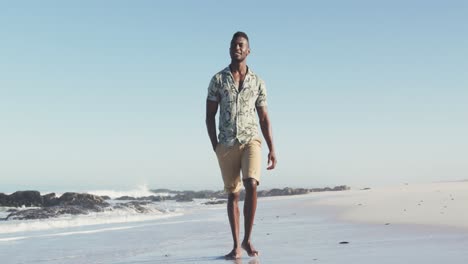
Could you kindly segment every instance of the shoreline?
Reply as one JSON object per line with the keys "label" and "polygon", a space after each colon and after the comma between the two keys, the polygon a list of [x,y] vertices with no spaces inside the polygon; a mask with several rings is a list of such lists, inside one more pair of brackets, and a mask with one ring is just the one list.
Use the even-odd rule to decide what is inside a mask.
{"label": "shoreline", "polygon": [[[203,207],[199,210],[188,210],[185,214],[169,218],[135,222],[83,227],[74,227],[63,230],[49,230],[19,233],[14,235],[0,236],[0,257],[8,263],[35,263],[47,260],[47,263],[106,263],[110,264],[159,263],[323,263],[335,264],[342,263],[380,264],[409,263],[436,263],[447,262],[452,264],[467,263],[468,233],[444,228],[428,228],[423,225],[392,224],[388,225],[346,220],[342,216],[343,212],[352,212],[356,206],[343,205],[343,199],[350,204],[356,197],[365,198],[375,198],[366,191],[348,191],[334,194],[319,193],[293,196],[266,197],[259,200],[256,219],[252,237],[254,245],[260,252],[260,257],[250,258],[244,253],[242,258],[236,261],[227,261],[222,258],[233,246],[224,204]],[[375,189],[376,195],[386,194],[380,189]],[[243,235],[243,218],[241,217],[241,235]],[[23,254],[11,254],[11,252],[26,252]],[[240,210],[244,204],[240,202]],[[342,203],[337,205],[337,199]]]}

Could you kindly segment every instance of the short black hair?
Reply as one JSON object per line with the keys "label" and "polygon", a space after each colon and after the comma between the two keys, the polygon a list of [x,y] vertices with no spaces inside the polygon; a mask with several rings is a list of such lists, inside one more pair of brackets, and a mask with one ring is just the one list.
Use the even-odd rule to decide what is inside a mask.
{"label": "short black hair", "polygon": [[249,44],[249,39],[246,33],[241,31],[239,31],[235,33],[234,34],[232,38],[231,42],[235,40],[234,39],[238,38],[239,37],[245,38]]}

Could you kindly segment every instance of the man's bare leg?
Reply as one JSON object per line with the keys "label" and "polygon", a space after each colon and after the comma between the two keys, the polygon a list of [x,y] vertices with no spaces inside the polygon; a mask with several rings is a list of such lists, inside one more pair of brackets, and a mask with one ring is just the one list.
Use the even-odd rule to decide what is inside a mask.
{"label": "man's bare leg", "polygon": [[243,241],[241,245],[243,249],[247,251],[248,255],[252,257],[258,255],[258,251],[255,250],[251,242],[250,238],[254,222],[255,215],[257,204],[257,181],[252,178],[244,180],[244,185],[246,190],[246,194],[244,202],[244,217],[245,233]]}
{"label": "man's bare leg", "polygon": [[239,192],[235,193],[232,193],[228,195],[227,211],[232,234],[233,242],[233,250],[229,254],[225,255],[225,259],[236,259],[241,257],[242,253],[239,236],[240,224],[240,214],[238,205],[239,197]]}

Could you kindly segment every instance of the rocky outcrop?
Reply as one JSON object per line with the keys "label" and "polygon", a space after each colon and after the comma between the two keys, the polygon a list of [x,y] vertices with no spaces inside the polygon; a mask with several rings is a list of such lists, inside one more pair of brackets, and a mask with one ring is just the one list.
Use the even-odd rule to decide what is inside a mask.
{"label": "rocky outcrop", "polygon": [[43,202],[43,198],[38,191],[18,191],[12,194],[8,195],[1,193],[0,194],[0,206],[15,207],[20,207],[24,206],[28,207],[37,206],[42,206]]}
{"label": "rocky outcrop", "polygon": [[[174,200],[178,202],[187,202],[192,201],[195,199],[206,199],[221,200],[225,200],[229,197],[225,192],[221,191],[173,191],[166,189],[158,189],[156,190],[151,190],[154,192],[161,192],[161,190],[172,195],[163,197],[166,200]],[[340,186],[336,186],[332,188],[329,187],[308,189],[304,188],[291,188],[287,187],[282,189],[278,189],[262,190],[257,192],[257,196],[260,197],[281,196],[298,195],[305,194],[313,192],[334,191],[340,191],[349,190],[350,188],[344,184]],[[245,191],[241,189],[240,196],[241,201],[245,199]],[[212,202],[208,202],[204,204],[215,204]]]}
{"label": "rocky outcrop", "polygon": [[265,190],[259,191],[257,195],[260,197],[279,196],[284,196],[295,195],[306,194],[310,192],[310,190],[308,189],[299,188],[295,189],[287,187],[288,188],[281,189],[277,189]]}
{"label": "rocky outcrop", "polygon": [[60,215],[67,214],[75,215],[82,214],[88,214],[89,210],[79,206],[67,206],[69,207],[61,206],[53,206],[51,207],[47,207],[34,209],[18,210],[8,215],[5,220],[17,220],[36,219],[40,219],[51,218],[56,217]]}
{"label": "rocky outcrop", "polygon": [[221,200],[213,200],[203,203],[206,205],[211,205],[226,204],[227,202],[227,200],[223,199],[219,199]]}
{"label": "rocky outcrop", "polygon": [[138,201],[130,201],[132,202],[123,203],[119,203],[114,206],[113,209],[130,209],[138,213],[147,213],[151,211],[146,207],[143,206],[146,205],[150,202]]}
{"label": "rocky outcrop", "polygon": [[[171,194],[168,196],[154,195],[138,198],[127,196],[120,197],[114,200],[129,201],[125,203],[118,203],[113,206],[106,202],[110,197],[81,193],[68,192],[58,197],[53,193],[42,195],[37,191],[18,191],[12,194],[8,195],[0,193],[0,206],[9,207],[16,207],[8,210],[9,214],[4,220],[42,219],[54,217],[65,214],[77,215],[78,214],[88,214],[91,212],[101,212],[106,210],[121,209],[127,209],[139,213],[148,213],[151,207],[145,206],[152,202],[158,202],[166,200],[172,200],[178,202],[190,202],[196,199],[211,199],[204,204],[221,204],[226,203],[228,196],[224,191],[173,191],[166,189],[158,189],[156,193],[164,192]],[[343,185],[332,188],[316,188],[312,189],[298,188],[290,188],[263,190],[257,192],[258,197],[299,195],[313,192],[332,191],[341,191],[350,189],[346,185]],[[245,195],[245,190],[240,191],[240,199],[244,201]],[[23,207],[34,207],[25,209]]]}
{"label": "rocky outcrop", "polygon": [[102,197],[90,194],[82,193],[66,192],[58,199],[59,205],[64,206],[79,206],[86,209],[93,211],[101,211],[102,208],[109,206],[109,205]]}
{"label": "rocky outcrop", "polygon": [[228,198],[222,191],[217,192],[213,191],[173,191],[166,189],[158,189],[156,190],[152,190],[153,192],[160,193],[163,191],[172,194],[167,196],[148,196],[135,198],[130,196],[124,196],[116,198],[116,200],[131,201],[151,201],[156,202],[168,200],[173,200],[177,202],[190,202],[195,200],[193,199],[200,199],[223,198]]}
{"label": "rocky outcrop", "polygon": [[163,196],[156,196],[152,195],[152,196],[139,197],[137,198],[129,196],[122,196],[115,199],[115,200],[132,201],[151,201],[156,202],[163,201],[167,198]]}
{"label": "rocky outcrop", "polygon": [[173,197],[172,198],[177,202],[190,202],[194,201],[194,197],[193,195],[189,193],[190,194],[178,194]]}
{"label": "rocky outcrop", "polygon": [[106,208],[110,206],[102,197],[84,193],[76,193],[70,192],[64,193],[61,197],[57,198],[54,192],[52,193],[41,196],[39,191],[19,191],[10,195],[0,194],[0,206],[13,207],[40,207],[22,210],[11,210],[11,213],[4,219],[7,220],[17,219],[15,220],[50,218],[65,214],[70,214],[74,215],[79,214],[87,214],[90,212],[102,212]]}
{"label": "rocky outcrop", "polygon": [[328,187],[322,188],[316,188],[310,189],[309,188],[310,192],[315,192],[332,191],[340,191],[349,190],[350,188],[348,186],[344,185],[339,185],[341,186],[336,186],[333,188]]}
{"label": "rocky outcrop", "polygon": [[75,205],[80,206],[87,208],[92,208],[96,206],[104,206],[108,205],[102,197],[94,195],[83,193],[79,193],[69,192],[65,193],[59,198],[57,198],[55,193],[51,193],[41,196],[40,192],[36,191],[18,191],[12,194],[6,195],[0,192],[0,206],[11,207],[48,207],[60,205],[63,206]]}
{"label": "rocky outcrop", "polygon": [[46,207],[53,206],[59,205],[59,199],[57,198],[55,193],[48,193],[50,194],[43,195],[42,198],[42,206],[48,206]]}

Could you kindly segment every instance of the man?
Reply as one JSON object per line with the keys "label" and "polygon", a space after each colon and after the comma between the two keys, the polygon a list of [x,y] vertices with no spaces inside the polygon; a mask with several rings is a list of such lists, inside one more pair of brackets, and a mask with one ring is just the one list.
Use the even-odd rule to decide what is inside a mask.
{"label": "man", "polygon": [[[269,149],[267,170],[275,169],[277,161],[272,136],[272,132],[269,117],[267,111],[266,90],[264,82],[246,65],[246,59],[250,52],[248,36],[243,32],[236,32],[231,40],[230,49],[231,64],[227,67],[213,76],[209,85],[206,106],[206,125],[213,149],[217,156],[224,183],[224,189],[228,194],[227,210],[234,244],[231,252],[225,255],[225,259],[236,259],[242,256],[242,248],[251,256],[257,256],[258,252],[253,246],[250,238],[257,205],[257,186],[260,182],[261,160],[261,139],[258,135],[257,118],[254,113],[257,112],[262,133]],[[241,187],[243,182],[246,192],[244,203],[244,222],[245,234],[241,244],[239,237],[239,220],[240,216],[238,204]],[[219,136],[216,138],[216,122],[215,117],[219,106],[220,107],[219,126]],[[240,173],[242,170],[242,181]]]}

